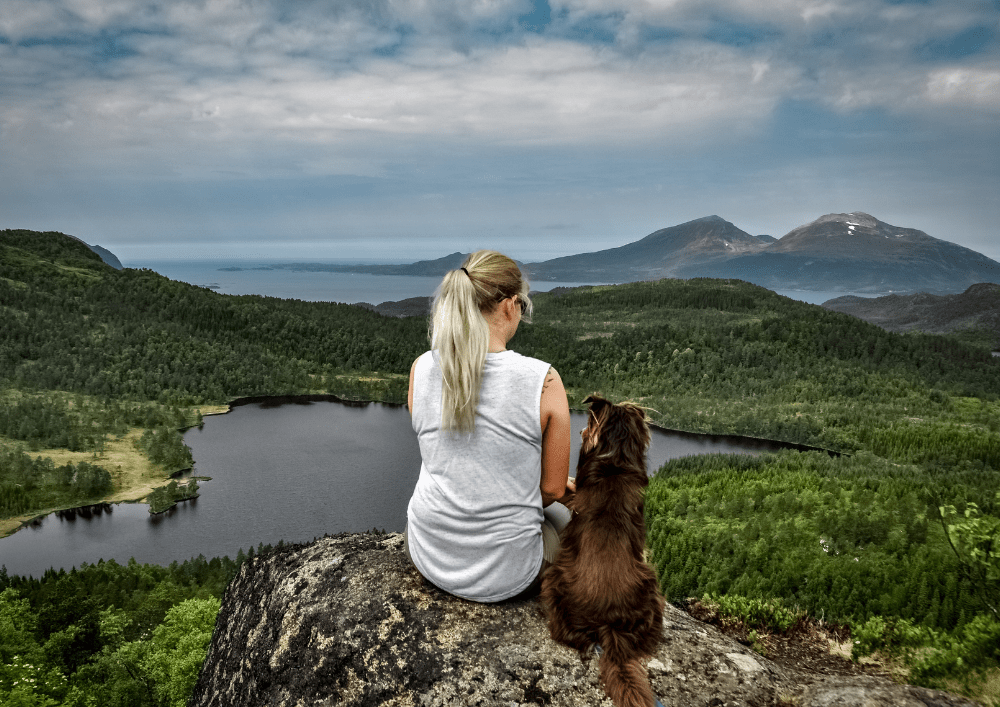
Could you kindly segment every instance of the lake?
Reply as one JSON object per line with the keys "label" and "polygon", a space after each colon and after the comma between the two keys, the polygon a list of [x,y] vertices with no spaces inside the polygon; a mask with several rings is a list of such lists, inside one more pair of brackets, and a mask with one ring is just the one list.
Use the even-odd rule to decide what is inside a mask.
{"label": "lake", "polygon": [[[123,564],[133,557],[141,563],[167,564],[197,556],[235,556],[239,549],[286,541],[307,541],[327,533],[381,529],[401,532],[405,523],[406,506],[419,473],[419,450],[406,408],[375,403],[345,405],[334,401],[274,405],[252,404],[236,406],[228,414],[206,417],[203,429],[192,428],[184,435],[196,461],[194,474],[213,478],[201,484],[201,496],[161,516],[150,516],[145,504],[117,504],[108,512],[90,513],[89,517],[54,514],[0,541],[0,562],[12,574],[38,576],[50,567],[65,568],[112,558]],[[713,452],[761,453],[789,446],[762,440],[653,430],[649,458],[651,471],[670,458]],[[580,431],[586,425],[586,415],[573,414],[574,449],[570,468],[575,469]]]}

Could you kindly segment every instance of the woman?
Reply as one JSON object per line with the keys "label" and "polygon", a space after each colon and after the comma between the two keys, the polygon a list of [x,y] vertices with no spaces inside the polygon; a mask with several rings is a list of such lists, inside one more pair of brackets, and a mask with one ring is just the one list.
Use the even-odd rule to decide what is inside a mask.
{"label": "woman", "polygon": [[430,324],[431,350],[416,359],[410,371],[408,402],[421,453],[423,466],[407,511],[406,553],[421,574],[442,590],[473,601],[494,602],[536,593],[544,568],[556,558],[559,532],[569,520],[568,509],[556,502],[575,490],[568,477],[570,446],[570,418],[566,393],[557,372],[546,363],[505,349],[522,319],[529,320],[532,309],[526,280],[513,260],[493,251],[479,251],[468,256],[462,268],[447,273],[435,295]]}

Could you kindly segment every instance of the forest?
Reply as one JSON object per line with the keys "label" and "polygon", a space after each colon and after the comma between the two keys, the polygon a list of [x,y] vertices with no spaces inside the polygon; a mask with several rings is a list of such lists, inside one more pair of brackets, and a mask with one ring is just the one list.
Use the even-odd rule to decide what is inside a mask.
{"label": "forest", "polygon": [[[988,608],[1000,604],[1000,540],[996,532],[1000,503],[1000,363],[978,337],[888,333],[861,320],[795,301],[741,281],[699,279],[578,288],[534,295],[535,322],[521,326],[510,347],[550,362],[559,370],[575,407],[592,391],[642,404],[655,424],[688,431],[746,435],[799,443],[838,453],[792,451],[758,457],[698,456],[669,463],[650,481],[646,509],[651,557],[668,600],[713,596],[730,607],[759,601],[853,627],[858,649],[893,657],[920,683],[975,692],[998,677],[1000,624]],[[112,270],[82,244],[59,234],[0,230],[0,520],[104,499],[110,470],[100,467],[102,451],[128,439],[134,452],[165,475],[192,463],[177,431],[199,422],[201,408],[252,395],[330,393],[349,398],[402,402],[410,363],[427,345],[426,318],[388,318],[359,307],[254,296],[229,296],[164,278],[150,270]],[[155,656],[177,636],[212,613],[208,604],[183,604],[219,598],[224,582],[192,580],[162,610],[134,618],[118,597],[87,611],[63,604],[61,623],[47,620],[61,572],[36,580],[8,576],[0,609],[1,657],[0,699],[14,700],[13,678],[28,656],[55,681],[32,691],[19,679],[17,704],[86,704],[102,660],[121,650],[141,652],[143,690],[122,688],[119,704],[184,704]],[[91,638],[72,661],[60,657],[58,645],[85,630]],[[62,464],[45,458],[59,449],[92,455]]]}

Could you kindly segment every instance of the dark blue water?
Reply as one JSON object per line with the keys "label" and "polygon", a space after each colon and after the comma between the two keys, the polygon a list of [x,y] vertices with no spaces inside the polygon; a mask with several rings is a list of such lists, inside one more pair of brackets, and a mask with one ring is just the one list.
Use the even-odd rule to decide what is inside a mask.
{"label": "dark blue water", "polygon": [[[420,296],[431,296],[440,281],[441,277],[385,276],[356,273],[315,272],[278,269],[264,269],[269,263],[264,261],[228,260],[202,261],[127,261],[125,266],[150,268],[171,279],[213,289],[220,293],[238,295],[253,294],[310,301],[328,301],[348,303],[366,302],[374,304]],[[881,295],[865,293],[795,290],[777,290],[778,294],[809,303],[819,304],[836,297],[852,294],[867,297],[875,297]],[[531,282],[532,290],[547,291],[557,287],[572,287],[589,284],[605,284],[598,282],[539,282]]]}
{"label": "dark blue water", "polygon": [[[357,273],[317,272],[278,269],[259,269],[268,264],[262,262],[232,261],[148,261],[126,263],[127,267],[149,268],[171,279],[212,289],[223,294],[241,295],[252,294],[308,301],[326,301],[348,303],[366,302],[373,304],[422,296],[431,296],[441,281],[441,277],[386,276]],[[547,291],[558,286],[569,287],[593,283],[568,282],[532,282],[532,290]],[[240,270],[225,269],[235,267]]]}
{"label": "dark blue water", "polygon": [[[0,562],[10,573],[37,576],[49,567],[66,568],[103,559],[125,562],[132,557],[143,563],[167,564],[197,556],[234,556],[240,548],[287,541],[307,541],[327,533],[381,529],[398,532],[404,528],[406,507],[420,470],[419,448],[405,408],[374,403],[354,407],[330,401],[265,407],[255,404],[236,407],[228,414],[206,418],[203,430],[191,429],[184,435],[196,461],[194,474],[213,477],[201,485],[201,497],[162,516],[151,517],[144,504],[117,504],[108,512],[70,518],[53,515],[0,541]],[[712,452],[759,452],[781,448],[773,442],[669,432],[653,429],[648,466],[653,471],[670,458]],[[574,452],[570,467],[575,470],[579,432],[587,424],[584,414],[573,414]]]}

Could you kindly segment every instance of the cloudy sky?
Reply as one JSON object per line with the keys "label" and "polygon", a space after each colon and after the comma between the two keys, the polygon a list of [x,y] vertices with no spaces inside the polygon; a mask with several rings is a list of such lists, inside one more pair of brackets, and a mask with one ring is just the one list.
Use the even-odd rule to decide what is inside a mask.
{"label": "cloudy sky", "polygon": [[1000,257],[1000,0],[169,0],[0,0],[0,227],[63,231],[110,248],[126,261],[221,257],[412,260],[491,246],[528,261],[629,243],[659,228],[716,213],[752,234],[781,235],[828,212],[859,211]]}

